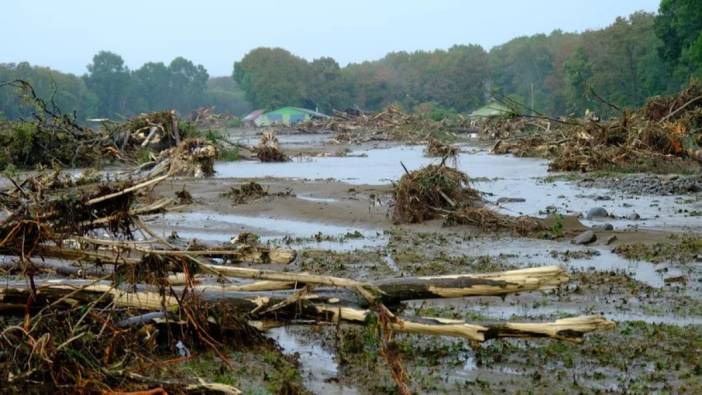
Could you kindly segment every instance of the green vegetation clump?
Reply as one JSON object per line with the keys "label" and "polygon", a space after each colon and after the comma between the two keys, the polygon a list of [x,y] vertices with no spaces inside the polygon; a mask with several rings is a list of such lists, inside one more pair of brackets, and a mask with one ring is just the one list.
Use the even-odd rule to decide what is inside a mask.
{"label": "green vegetation clump", "polygon": [[100,145],[78,144],[79,138],[72,131],[38,123],[21,121],[0,121],[0,171],[11,165],[16,168],[33,168],[39,165],[49,167],[60,165],[65,167],[86,166],[95,166],[101,163],[103,156]]}
{"label": "green vegetation clump", "polygon": [[638,242],[630,244],[625,244],[617,246],[614,251],[628,259],[633,260],[641,260],[656,263],[666,262],[689,263],[698,260],[702,257],[702,238],[691,236],[680,237],[672,236],[669,240],[657,242],[651,244]]}

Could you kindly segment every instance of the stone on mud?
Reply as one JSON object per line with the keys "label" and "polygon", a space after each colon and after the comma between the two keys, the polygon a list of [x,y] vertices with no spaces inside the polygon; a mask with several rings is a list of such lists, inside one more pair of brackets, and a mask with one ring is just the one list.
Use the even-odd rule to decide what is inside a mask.
{"label": "stone on mud", "polygon": [[597,236],[596,235],[592,230],[589,230],[581,233],[572,240],[572,243],[578,245],[584,245],[589,244],[596,241],[597,240]]}
{"label": "stone on mud", "polygon": [[590,220],[594,218],[600,218],[607,217],[610,215],[609,214],[605,208],[601,207],[593,207],[587,212],[586,219]]}

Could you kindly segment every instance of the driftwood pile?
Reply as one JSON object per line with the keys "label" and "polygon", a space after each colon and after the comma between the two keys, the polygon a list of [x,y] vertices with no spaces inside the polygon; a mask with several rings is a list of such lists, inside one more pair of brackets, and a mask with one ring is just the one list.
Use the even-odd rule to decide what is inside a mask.
{"label": "driftwood pile", "polygon": [[545,230],[546,226],[544,219],[525,216],[515,217],[499,213],[485,206],[480,192],[470,186],[470,178],[464,173],[445,164],[446,158],[439,165],[429,165],[425,167],[411,172],[407,171],[394,186],[394,199],[393,220],[397,223],[417,223],[438,218],[444,218],[446,225],[470,225],[486,231],[504,231],[526,236]]}
{"label": "driftwood pile", "polygon": [[0,253],[12,264],[4,267],[6,277],[0,284],[0,381],[15,388],[38,388],[50,392],[84,392],[148,390],[162,385],[176,392],[201,391],[238,392],[235,388],[205,383],[188,376],[175,381],[148,375],[174,355],[183,356],[209,349],[221,356],[224,369],[233,366],[223,350],[261,341],[260,332],[275,326],[293,324],[347,323],[364,325],[379,321],[387,338],[394,332],[463,338],[474,344],[501,337],[543,337],[578,342],[590,331],[612,328],[614,324],[600,316],[577,317],[542,323],[475,323],[437,318],[400,316],[397,312],[407,300],[502,295],[553,288],[569,280],[561,267],[543,267],[484,274],[463,274],[433,277],[401,277],[368,282],[338,277],[243,267],[241,263],[292,263],[296,257],[293,251],[262,247],[252,234],[241,234],[226,246],[207,246],[174,238],[163,239],[142,220],[141,215],[166,210],[172,199],[143,203],[141,195],[168,176],[130,181],[59,185],[43,184],[48,177],[16,182],[0,195],[7,215],[0,223]]}
{"label": "driftwood pile", "polygon": [[118,144],[121,151],[132,152],[141,148],[147,148],[155,152],[159,152],[165,149],[178,145],[184,137],[180,129],[178,118],[174,110],[141,114],[109,129],[111,133]]}
{"label": "driftwood pile", "polygon": [[0,121],[0,170],[10,166],[23,169],[32,169],[46,167],[98,167],[114,162],[133,164],[147,162],[146,167],[157,167],[156,173],[151,175],[166,174],[204,177],[213,175],[212,163],[220,151],[220,141],[206,141],[197,139],[200,133],[189,123],[179,119],[174,111],[163,111],[138,115],[121,123],[102,120],[102,126],[95,130],[80,125],[74,115],[64,113],[52,102],[47,102],[38,97],[30,84],[21,80],[2,83],[1,87],[15,87],[27,103],[32,105],[32,119],[16,121]]}
{"label": "driftwood pile", "polygon": [[229,124],[235,123],[238,119],[237,117],[231,114],[224,114],[216,113],[213,107],[202,107],[192,111],[189,117],[189,122],[197,128],[206,129],[218,129],[226,127]]}
{"label": "driftwood pile", "polygon": [[459,152],[459,147],[445,143],[438,140],[432,137],[430,137],[426,145],[424,152],[426,157],[455,157]]}
{"label": "driftwood pile", "polygon": [[188,139],[183,141],[177,146],[166,149],[162,151],[150,161],[143,164],[138,168],[138,172],[147,172],[148,176],[153,177],[164,175],[201,178],[215,175],[214,164],[219,154],[219,149],[215,144],[210,141],[202,139]]}
{"label": "driftwood pile", "polygon": [[520,156],[542,156],[552,159],[549,169],[555,171],[589,171],[621,168],[646,169],[661,163],[692,159],[702,161],[702,87],[694,83],[674,97],[653,97],[639,110],[632,112],[614,107],[620,112],[620,116],[607,120],[602,120],[591,114],[582,119],[568,119],[549,131],[537,131],[536,135],[519,137],[511,140],[498,140],[493,149],[496,154],[511,153]]}
{"label": "driftwood pile", "polygon": [[475,130],[470,125],[470,120],[461,116],[454,117],[436,121],[424,115],[416,113],[405,113],[396,106],[390,105],[383,111],[375,113],[366,113],[361,111],[349,110],[342,112],[336,112],[331,118],[311,120],[299,126],[300,130],[307,132],[330,130],[336,132],[336,141],[341,142],[362,143],[372,141],[400,141],[414,143],[427,141],[432,134],[439,131],[449,133],[461,133]]}

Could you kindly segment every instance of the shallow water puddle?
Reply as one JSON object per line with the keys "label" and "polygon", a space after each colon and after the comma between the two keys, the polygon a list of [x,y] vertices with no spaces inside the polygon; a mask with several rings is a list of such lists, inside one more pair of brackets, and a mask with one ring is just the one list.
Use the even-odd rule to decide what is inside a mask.
{"label": "shallow water puddle", "polygon": [[[349,226],[335,225],[291,219],[247,216],[209,212],[194,212],[190,213],[170,213],[157,217],[157,228],[168,229],[175,229],[180,237],[189,238],[194,238],[205,241],[218,242],[227,242],[234,236],[244,231],[250,231],[259,234],[262,242],[269,242],[277,244],[286,244],[300,248],[310,248],[337,251],[351,251],[359,249],[377,248],[384,246],[387,242],[387,237],[383,235],[377,230]],[[330,236],[339,240],[312,240],[316,235]],[[363,237],[344,237],[357,232]],[[289,238],[290,242],[285,242],[283,238]]]}
{"label": "shallow water puddle", "polygon": [[[496,251],[507,263],[523,267],[553,265],[563,265],[567,268],[603,272],[622,272],[634,279],[653,287],[659,288],[664,286],[664,276],[656,270],[663,266],[641,261],[631,261],[623,258],[605,248],[594,247],[590,248],[576,246],[566,242],[521,238],[507,238],[477,238],[456,246],[456,253],[471,256],[480,256],[489,255],[494,256]],[[589,252],[593,253],[592,257],[573,258],[565,259],[559,254],[567,252]],[[675,274],[669,271],[665,277]],[[552,251],[557,253],[552,255]]]}
{"label": "shallow water puddle", "polygon": [[298,194],[295,196],[299,199],[308,201],[312,202],[327,203],[333,203],[338,201],[337,199],[333,198],[327,198],[314,196],[307,194]]}
{"label": "shallow water puddle", "polygon": [[303,383],[309,391],[315,394],[328,394],[349,395],[359,393],[356,389],[336,382],[338,378],[338,365],[334,357],[331,353],[324,349],[320,343],[313,341],[304,340],[291,334],[285,327],[271,329],[267,335],[278,343],[286,354],[296,354],[298,355],[303,377]]}

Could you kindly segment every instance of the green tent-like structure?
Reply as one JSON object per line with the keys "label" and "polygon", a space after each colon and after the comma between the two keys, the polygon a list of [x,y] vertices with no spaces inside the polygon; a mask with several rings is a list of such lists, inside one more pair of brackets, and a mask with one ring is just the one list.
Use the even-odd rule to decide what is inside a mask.
{"label": "green tent-like structure", "polygon": [[474,111],[469,115],[472,117],[486,117],[507,116],[511,116],[515,114],[513,110],[506,106],[494,101]]}
{"label": "green tent-like structure", "polygon": [[311,119],[320,118],[328,118],[328,116],[319,112],[307,109],[289,106],[288,107],[284,107],[262,114],[256,118],[254,122],[256,126],[261,126],[282,125],[291,126]]}

